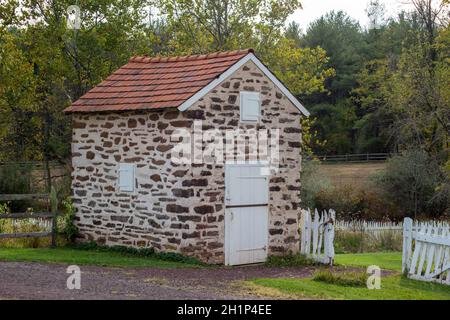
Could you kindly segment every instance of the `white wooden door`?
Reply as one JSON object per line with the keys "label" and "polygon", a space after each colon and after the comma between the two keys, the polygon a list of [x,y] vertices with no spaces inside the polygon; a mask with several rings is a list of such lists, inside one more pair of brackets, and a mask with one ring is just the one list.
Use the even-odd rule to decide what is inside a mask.
{"label": "white wooden door", "polygon": [[253,165],[247,164],[243,165],[227,164],[225,172],[225,193],[226,197],[225,202],[226,207],[225,214],[225,265],[238,265],[264,262],[267,257],[268,233],[268,183],[269,177],[263,175],[262,165],[258,164]]}

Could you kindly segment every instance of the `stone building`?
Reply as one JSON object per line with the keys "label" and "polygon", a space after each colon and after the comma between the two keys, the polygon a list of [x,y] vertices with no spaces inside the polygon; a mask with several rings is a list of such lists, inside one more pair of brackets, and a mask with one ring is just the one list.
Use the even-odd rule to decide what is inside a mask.
{"label": "stone building", "polygon": [[[153,248],[158,251],[176,252],[195,257],[205,262],[231,265],[261,262],[268,256],[298,252],[298,221],[300,198],[301,142],[301,118],[309,113],[286,88],[249,49],[201,55],[164,58],[132,57],[129,62],[87,93],[65,110],[72,118],[73,127],[72,146],[72,176],[73,200],[76,211],[76,223],[83,239],[103,244]],[[239,134],[249,135],[242,141],[235,137]]]}

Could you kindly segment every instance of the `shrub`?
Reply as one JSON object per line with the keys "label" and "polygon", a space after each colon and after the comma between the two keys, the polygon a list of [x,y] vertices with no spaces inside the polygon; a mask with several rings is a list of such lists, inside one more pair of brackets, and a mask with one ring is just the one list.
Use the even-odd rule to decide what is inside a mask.
{"label": "shrub", "polygon": [[[48,225],[43,224],[39,221],[34,219],[23,219],[14,221],[13,219],[0,219],[0,233],[16,233],[21,232],[25,233],[36,232],[42,232],[48,230]],[[32,248],[36,248],[50,245],[50,241],[48,238],[33,237],[29,238],[8,238],[0,239],[0,247],[4,247],[21,248],[25,247]]]}
{"label": "shrub", "polygon": [[10,213],[10,209],[8,205],[9,204],[4,203],[0,203],[0,214],[5,214]]}
{"label": "shrub", "polygon": [[178,262],[182,263],[204,265],[200,261],[192,257],[185,256],[178,253],[162,252],[157,252],[152,248],[136,248],[118,245],[112,246],[107,246],[99,245],[94,242],[88,242],[84,243],[80,243],[75,245],[70,245],[71,248],[82,250],[92,250],[104,252],[114,252],[120,254],[129,256],[146,257],[158,259],[167,261]]}
{"label": "shrub", "polygon": [[449,210],[450,203],[449,184],[449,178],[439,164],[437,160],[429,156],[425,151],[419,150],[412,150],[389,160],[384,171],[376,176],[375,180],[377,184],[383,191],[386,198],[389,199],[397,205],[403,207],[407,215],[417,218],[421,215],[426,215],[436,217],[442,215]]}
{"label": "shrub", "polygon": [[64,211],[64,215],[62,219],[62,226],[60,227],[63,235],[65,239],[68,243],[73,243],[78,235],[79,235],[79,231],[77,226],[74,223],[75,213],[75,209],[73,205],[70,197],[69,197],[64,200],[61,203]]}
{"label": "shrub", "polygon": [[376,244],[378,248],[377,252],[378,251],[402,251],[403,236],[401,230],[400,232],[392,230],[385,230],[387,231],[380,232],[376,238],[376,239],[372,240],[372,242]]}
{"label": "shrub", "polygon": [[301,174],[302,188],[301,192],[302,194],[302,205],[307,208],[316,208],[316,203],[317,195],[324,190],[327,190],[331,185],[329,179],[319,174],[319,168],[320,162],[315,160],[310,161],[304,161]]}
{"label": "shrub", "polygon": [[274,256],[269,256],[266,262],[267,267],[268,266],[275,267],[290,267],[305,266],[316,265],[315,261],[306,257],[307,256],[300,254],[296,255]]}
{"label": "shrub", "polygon": [[364,252],[364,244],[363,246],[364,241],[363,234],[359,232],[346,232],[336,231],[335,235],[334,244],[336,253],[355,253]]}
{"label": "shrub", "polygon": [[[6,165],[0,165],[0,194],[24,194],[31,193],[32,165],[14,164],[8,164]],[[10,208],[11,212],[22,212],[26,210],[30,206],[31,201],[19,201],[9,202],[8,205]]]}
{"label": "shrub", "polygon": [[368,275],[364,272],[346,272],[334,273],[329,270],[323,271],[317,271],[313,276],[313,281],[317,281],[324,282],[330,284],[343,286],[360,287],[365,287],[367,284]]}
{"label": "shrub", "polygon": [[[43,232],[48,227],[40,221],[35,219],[22,219],[18,220],[8,219],[0,219],[0,233],[16,233],[21,232],[25,233],[30,232]],[[44,245],[48,246],[50,242],[46,239],[37,237],[30,238],[4,238],[0,239],[0,247],[29,247],[36,248],[41,247]],[[11,213],[10,207],[6,204],[0,204],[0,214],[6,214]]]}
{"label": "shrub", "polygon": [[404,215],[400,207],[387,200],[380,192],[373,190],[356,189],[350,186],[342,186],[338,187],[334,187],[323,190],[318,193],[315,200],[316,206],[319,210],[333,209],[337,212],[337,217],[342,220],[380,220],[388,218],[391,220],[400,220]]}

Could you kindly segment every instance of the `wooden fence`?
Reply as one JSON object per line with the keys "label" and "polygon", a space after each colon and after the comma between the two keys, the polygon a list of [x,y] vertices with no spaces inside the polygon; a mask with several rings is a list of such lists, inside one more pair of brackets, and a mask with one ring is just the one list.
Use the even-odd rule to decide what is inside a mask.
{"label": "wooden fence", "polygon": [[440,283],[450,285],[450,227],[448,223],[442,222],[414,222],[409,218],[405,218],[403,225],[403,243],[402,270],[409,278],[419,280]]}
{"label": "wooden fence", "polygon": [[325,162],[363,162],[382,161],[386,161],[396,153],[362,153],[360,154],[354,154],[332,155],[318,155],[317,157],[320,161]]}
{"label": "wooden fence", "polygon": [[318,262],[332,265],[334,260],[334,228],[335,210],[323,211],[320,215],[316,209],[313,217],[309,209],[307,210],[302,210],[302,216],[300,225],[301,227],[301,253]]}
{"label": "wooden fence", "polygon": [[51,219],[51,231],[39,232],[28,232],[6,233],[0,233],[0,238],[23,238],[46,237],[51,237],[51,246],[56,248],[56,237],[57,233],[56,226],[56,220],[59,213],[57,207],[57,199],[55,191],[53,187],[50,194],[0,194],[0,201],[12,201],[35,200],[44,200],[47,204],[47,211],[41,212],[28,212],[0,214],[0,219],[11,219],[15,220],[24,219]]}

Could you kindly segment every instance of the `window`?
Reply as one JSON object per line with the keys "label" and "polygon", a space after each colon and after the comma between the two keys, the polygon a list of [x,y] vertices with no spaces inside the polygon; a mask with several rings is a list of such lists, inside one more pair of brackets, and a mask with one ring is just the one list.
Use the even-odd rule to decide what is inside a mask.
{"label": "window", "polygon": [[135,166],[134,164],[126,163],[120,163],[119,166],[119,191],[129,192],[133,192],[134,190],[135,170]]}
{"label": "window", "polygon": [[240,120],[243,122],[258,122],[260,117],[260,94],[257,92],[240,92]]}

